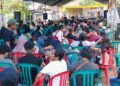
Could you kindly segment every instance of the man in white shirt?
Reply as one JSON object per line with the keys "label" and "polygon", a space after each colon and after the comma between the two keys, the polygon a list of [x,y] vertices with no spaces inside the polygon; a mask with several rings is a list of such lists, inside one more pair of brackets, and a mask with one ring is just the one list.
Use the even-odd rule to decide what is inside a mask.
{"label": "man in white shirt", "polygon": [[[40,71],[40,75],[39,73],[37,77],[39,77],[43,74],[47,74],[51,76],[49,77],[51,77],[57,74],[67,71],[67,65],[65,61],[63,59],[64,55],[64,51],[60,49],[56,50],[54,53],[54,51],[49,54],[49,55],[51,62]],[[58,77],[54,79],[52,85],[53,86],[59,86],[60,82],[60,78]]]}

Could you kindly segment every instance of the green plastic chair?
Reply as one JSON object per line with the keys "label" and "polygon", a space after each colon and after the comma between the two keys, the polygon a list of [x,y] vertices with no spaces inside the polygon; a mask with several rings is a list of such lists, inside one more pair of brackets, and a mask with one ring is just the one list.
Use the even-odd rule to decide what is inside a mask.
{"label": "green plastic chair", "polygon": [[30,64],[20,63],[22,64],[18,64],[17,67],[19,68],[20,72],[20,77],[22,81],[23,79],[22,86],[32,86],[32,77],[31,72],[32,68],[36,68],[39,73],[41,68],[40,67],[36,65]]}
{"label": "green plastic chair", "polygon": [[0,45],[4,45],[4,40],[2,38],[0,41]]}
{"label": "green plastic chair", "polygon": [[72,47],[72,50],[79,49],[77,50],[81,50],[85,47],[83,46],[80,46],[76,47]]}
{"label": "green plastic chair", "polygon": [[70,45],[68,44],[62,44],[62,47],[66,49],[69,49]]}
{"label": "green plastic chair", "polygon": [[77,71],[72,74],[73,82],[73,86],[79,86],[77,84],[77,80],[76,80],[78,75],[82,75],[83,76],[82,79],[82,86],[94,86],[94,75],[97,74],[98,76],[96,82],[97,80],[96,85],[97,86],[98,86],[99,82],[100,82],[100,78],[101,72],[100,70],[79,70],[81,71]]}
{"label": "green plastic chair", "polygon": [[114,40],[114,32],[110,32],[109,31],[108,36],[111,42]]}
{"label": "green plastic chair", "polygon": [[120,66],[120,49],[119,51],[120,42],[111,42],[111,43],[115,49],[116,50],[115,57],[116,61],[116,65],[117,67]]}
{"label": "green plastic chair", "polygon": [[0,67],[3,68],[9,67],[13,68],[13,65],[8,63],[2,62],[0,62]]}

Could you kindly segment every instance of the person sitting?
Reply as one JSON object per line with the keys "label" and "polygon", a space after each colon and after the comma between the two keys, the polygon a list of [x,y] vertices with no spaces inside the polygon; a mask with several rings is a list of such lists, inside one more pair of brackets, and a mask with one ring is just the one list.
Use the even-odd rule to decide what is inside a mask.
{"label": "person sitting", "polygon": [[6,68],[1,72],[0,73],[0,86],[18,86],[18,77],[19,77],[17,72],[12,68]]}
{"label": "person sitting", "polygon": [[[41,75],[46,74],[50,76],[51,77],[57,74],[67,71],[67,65],[65,61],[63,59],[64,55],[64,51],[60,49],[56,49],[58,50],[53,50],[48,53],[50,60],[51,60],[49,64],[44,67],[37,76],[36,80],[37,82],[37,78],[43,76]],[[53,85],[51,86],[59,86],[59,79],[60,78],[56,79],[53,81]]]}
{"label": "person sitting", "polygon": [[30,41],[34,43],[36,48],[37,49],[33,52],[35,53],[39,53],[39,48],[37,44],[37,41],[41,34],[39,33],[41,32],[35,31],[33,32],[32,33],[32,38],[29,40],[27,41]]}
{"label": "person sitting", "polygon": [[78,37],[73,35],[73,29],[71,28],[70,27],[69,32],[66,38],[76,40],[78,40]]}
{"label": "person sitting", "polygon": [[[9,51],[10,53],[10,49],[7,45],[4,45],[0,46],[0,64],[4,64],[2,63],[9,64],[2,67],[5,68],[10,68],[8,67],[15,69],[16,71],[16,66],[15,65],[11,59],[7,59],[6,56],[7,58]],[[11,65],[11,66],[10,67],[10,65]]]}
{"label": "person sitting", "polygon": [[119,86],[120,84],[120,69],[119,67],[117,72],[118,76],[114,78],[111,78],[110,81],[110,85],[113,86]]}
{"label": "person sitting", "polygon": [[67,30],[65,26],[61,25],[59,27],[60,30],[57,32],[56,36],[60,42],[60,43],[64,44],[68,44],[68,42],[64,36],[64,32],[66,32],[66,30]]}
{"label": "person sitting", "polygon": [[[98,64],[97,66],[95,63],[89,61],[94,57],[94,50],[90,47],[84,47],[80,53],[82,57],[82,60],[79,61],[72,64],[71,67],[71,71],[73,72],[81,70],[99,70]],[[80,77],[78,78],[77,79],[77,83],[78,85],[76,86],[82,86],[82,84],[81,80],[82,82],[81,77]],[[72,85],[71,84],[71,86],[72,86]]]}
{"label": "person sitting", "polygon": [[28,28],[27,30],[28,26],[27,25],[23,25],[23,26],[20,31],[21,31],[21,34],[17,41],[17,44],[13,50],[13,52],[21,52],[26,53],[25,49],[24,48],[24,44],[31,38],[29,37],[28,36],[29,31],[30,32]]}
{"label": "person sitting", "polygon": [[102,38],[98,39],[96,42],[94,41],[91,42],[87,40],[88,38],[87,34],[84,32],[82,34],[81,32],[80,39],[82,41],[82,45],[85,46],[90,46],[94,47],[100,42]]}
{"label": "person sitting", "polygon": [[[33,64],[41,67],[44,63],[43,64],[42,58],[37,57],[33,55],[33,51],[34,52],[36,48],[35,49],[35,44],[31,41],[27,41],[29,42],[26,42],[24,46],[27,53],[25,56],[20,58],[18,62],[20,63],[18,64],[22,63]],[[35,70],[33,71],[32,72],[32,80],[34,83],[35,78],[37,74],[37,71]]]}

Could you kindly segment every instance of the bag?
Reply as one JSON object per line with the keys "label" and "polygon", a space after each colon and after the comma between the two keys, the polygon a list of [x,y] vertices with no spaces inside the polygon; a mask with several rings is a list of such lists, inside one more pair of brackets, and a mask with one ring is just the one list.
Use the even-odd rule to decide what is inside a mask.
{"label": "bag", "polygon": [[43,82],[45,86],[47,86],[48,83],[50,79],[50,75],[46,74],[44,76],[44,82]]}

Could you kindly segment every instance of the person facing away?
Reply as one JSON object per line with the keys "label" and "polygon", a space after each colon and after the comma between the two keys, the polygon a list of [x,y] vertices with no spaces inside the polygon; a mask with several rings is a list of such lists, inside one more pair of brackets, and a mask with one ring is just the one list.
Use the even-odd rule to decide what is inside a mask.
{"label": "person facing away", "polygon": [[[35,49],[35,44],[33,42],[29,41],[25,43],[24,47],[27,53],[25,56],[20,58],[19,61],[19,65],[21,63],[32,64],[36,65],[40,67],[41,67],[42,63],[43,63],[42,58],[34,56],[33,52],[34,52],[36,48]],[[37,74],[37,69],[32,68],[34,69],[31,70],[32,78],[33,83]]]}
{"label": "person facing away", "polygon": [[18,77],[19,77],[17,72],[12,68],[8,68],[4,69],[1,73],[0,71],[0,86],[18,86]]}
{"label": "person facing away", "polygon": [[[0,46],[0,64],[5,64],[3,63],[7,64],[9,64],[2,67],[5,68],[10,68],[8,67],[15,69],[16,71],[16,66],[15,65],[11,59],[9,59],[5,58],[9,55],[8,54],[10,51],[9,47],[7,45],[4,45]],[[11,65],[11,66],[10,67],[10,65]]]}
{"label": "person facing away", "polygon": [[[91,47],[84,47],[80,54],[81,54],[82,57],[82,60],[79,61],[74,63],[71,65],[71,70],[72,72],[75,72],[75,71],[80,71],[80,70],[99,70],[99,68],[98,65],[96,65],[95,63],[89,61],[94,57],[94,52]],[[77,77],[77,86],[82,86],[82,76],[81,75],[78,75],[78,77]],[[94,76],[96,79],[97,75]],[[71,83],[72,84],[72,83]],[[72,86],[72,85],[71,86]]]}
{"label": "person facing away", "polygon": [[2,28],[0,32],[0,39],[3,39],[4,40],[6,45],[8,45],[12,50],[14,48],[15,44],[15,36],[14,31],[16,30],[17,26],[16,25],[16,21],[14,19],[10,19],[10,21],[9,19],[7,23],[8,27],[9,28]]}
{"label": "person facing away", "polygon": [[27,40],[34,43],[36,48],[36,51],[35,49],[34,53],[38,53],[39,52],[39,48],[37,44],[37,41],[41,35],[41,33],[37,31],[33,31],[35,32],[32,32],[32,36],[30,40]]}
{"label": "person facing away", "polygon": [[17,44],[13,50],[13,52],[21,52],[26,53],[25,48],[24,50],[24,45],[30,38],[29,39],[28,34],[30,31],[26,28],[30,28],[26,25],[23,25],[23,27],[21,29],[22,32],[20,36],[17,41]]}
{"label": "person facing away", "polygon": [[[64,55],[64,51],[60,49],[56,49],[56,50],[49,51],[51,52],[47,54],[50,56],[48,56],[50,59],[51,60],[49,64],[44,67],[37,76],[36,79],[37,82],[37,78],[43,76],[41,75],[46,74],[50,76],[51,77],[57,74],[67,71],[67,65],[65,61],[63,59]],[[59,86],[60,81],[59,78],[57,78],[53,80],[53,85],[51,86]]]}

